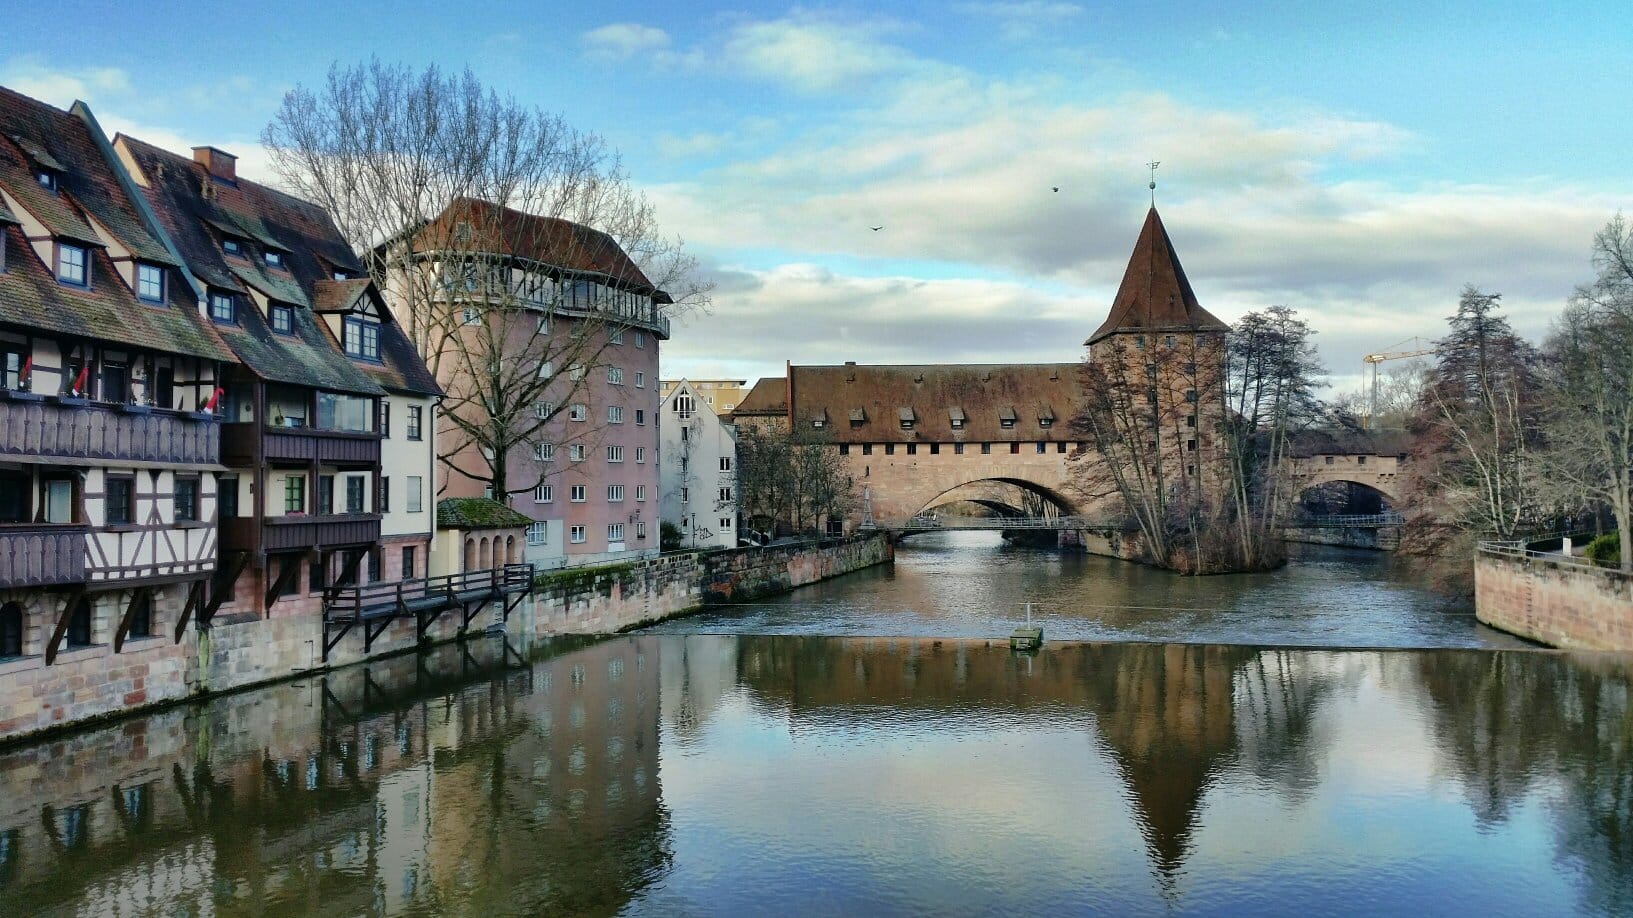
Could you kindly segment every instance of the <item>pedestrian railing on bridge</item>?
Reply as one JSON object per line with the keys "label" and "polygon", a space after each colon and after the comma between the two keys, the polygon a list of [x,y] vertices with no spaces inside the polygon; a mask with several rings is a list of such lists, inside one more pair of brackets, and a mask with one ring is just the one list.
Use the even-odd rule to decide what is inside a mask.
{"label": "pedestrian railing on bridge", "polygon": [[916,516],[903,523],[878,523],[876,528],[902,532],[915,532],[959,530],[1071,530],[1123,528],[1122,524],[1104,517],[1066,516],[1042,517],[944,517]]}
{"label": "pedestrian railing on bridge", "polygon": [[326,663],[331,651],[352,627],[362,627],[365,640],[365,652],[372,649],[372,642],[397,618],[413,617],[416,621],[418,637],[423,640],[430,625],[445,611],[458,610],[462,613],[461,632],[467,629],[475,616],[491,602],[500,602],[505,620],[532,588],[534,570],[532,564],[508,564],[494,569],[467,571],[441,576],[329,588],[325,595],[324,608],[325,635],[323,657]]}
{"label": "pedestrian railing on bridge", "polygon": [[[1477,554],[1564,566],[1605,570],[1620,570],[1619,562],[1599,561],[1585,555],[1564,554],[1563,539],[1581,540],[1576,544],[1583,544],[1596,536],[1590,532],[1571,533],[1537,536],[1527,540],[1482,540],[1477,545]],[[1557,542],[1559,547],[1539,549],[1533,546]]]}
{"label": "pedestrian railing on bridge", "polygon": [[1401,525],[1404,521],[1403,515],[1392,510],[1377,514],[1298,514],[1285,525],[1298,528],[1369,528]]}

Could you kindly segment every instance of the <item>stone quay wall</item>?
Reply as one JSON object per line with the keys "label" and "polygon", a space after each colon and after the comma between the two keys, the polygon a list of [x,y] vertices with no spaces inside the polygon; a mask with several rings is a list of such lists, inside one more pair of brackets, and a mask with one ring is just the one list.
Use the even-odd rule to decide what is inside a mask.
{"label": "stone quay wall", "polygon": [[1549,560],[1546,555],[1506,554],[1481,549],[1475,557],[1475,594],[1477,618],[1490,626],[1555,647],[1584,650],[1633,651],[1633,576],[1609,569]]}
{"label": "stone quay wall", "polygon": [[[315,611],[263,619],[238,615],[219,617],[206,632],[188,628],[179,644],[172,639],[173,622],[156,608],[154,637],[128,641],[118,654],[107,644],[64,651],[50,667],[37,656],[0,663],[0,742],[206,695],[221,693],[412,650],[420,644],[412,618],[394,620],[365,652],[362,628],[353,628],[323,660],[324,629],[321,614]],[[615,633],[712,605],[751,600],[893,560],[892,546],[881,533],[816,542],[669,555],[625,564],[546,573],[538,578],[532,595],[522,600],[506,621],[495,602],[469,622],[472,632],[500,626],[524,645],[553,635]],[[458,637],[463,621],[458,610],[447,610],[427,629],[427,642],[438,643]]]}
{"label": "stone quay wall", "polygon": [[1289,542],[1357,548],[1387,551],[1394,551],[1399,548],[1399,527],[1362,528],[1358,527],[1284,527],[1281,533],[1283,540]]}

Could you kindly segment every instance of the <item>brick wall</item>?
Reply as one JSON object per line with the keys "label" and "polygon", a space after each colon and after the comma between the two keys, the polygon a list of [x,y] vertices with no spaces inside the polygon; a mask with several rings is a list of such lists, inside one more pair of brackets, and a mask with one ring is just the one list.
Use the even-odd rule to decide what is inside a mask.
{"label": "brick wall", "polygon": [[1479,553],[1475,560],[1476,613],[1480,622],[1546,644],[1567,649],[1633,651],[1633,576],[1606,569],[1550,563],[1547,559],[1510,557]]}

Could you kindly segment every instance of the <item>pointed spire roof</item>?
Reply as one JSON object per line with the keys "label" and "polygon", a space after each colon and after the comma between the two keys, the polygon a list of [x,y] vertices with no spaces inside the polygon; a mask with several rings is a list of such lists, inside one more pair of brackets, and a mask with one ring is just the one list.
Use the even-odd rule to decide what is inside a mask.
{"label": "pointed spire roof", "polygon": [[1091,344],[1117,332],[1149,332],[1163,330],[1227,330],[1227,325],[1203,309],[1190,285],[1157,210],[1153,206],[1149,211],[1107,319],[1085,343]]}

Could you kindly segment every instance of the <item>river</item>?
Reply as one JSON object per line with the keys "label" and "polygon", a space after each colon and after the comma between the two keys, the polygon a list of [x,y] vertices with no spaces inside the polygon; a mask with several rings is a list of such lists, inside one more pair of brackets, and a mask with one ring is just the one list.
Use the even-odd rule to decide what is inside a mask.
{"label": "river", "polygon": [[[1484,646],[1507,642],[1418,586],[1386,556],[1318,549],[1276,573],[1250,578],[1175,579],[1128,565],[979,543],[960,533],[904,549],[894,570],[858,574],[763,604],[677,621],[645,633],[519,646],[492,636],[190,704],[0,750],[0,915],[527,915],[1314,914],[1561,915],[1633,912],[1633,667],[1625,657]],[[1002,603],[1039,601],[1051,640],[1037,656],[1018,655],[990,636],[1007,628]],[[1169,610],[1220,643],[1155,643],[1180,628],[1157,610]],[[1408,650],[1298,647],[1414,641],[1443,646]],[[845,627],[876,632],[876,637],[771,633]],[[1061,634],[1139,639],[1074,642]],[[1357,620],[1388,632],[1372,641]]]}

